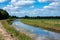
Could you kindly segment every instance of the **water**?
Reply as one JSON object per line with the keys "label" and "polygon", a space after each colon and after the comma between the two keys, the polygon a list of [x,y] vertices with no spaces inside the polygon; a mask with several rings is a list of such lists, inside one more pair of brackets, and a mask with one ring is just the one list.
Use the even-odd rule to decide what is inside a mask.
{"label": "water", "polygon": [[32,26],[25,24],[19,21],[21,20],[18,19],[12,22],[14,23],[12,24],[15,28],[21,32],[26,34],[27,35],[28,35],[33,38],[35,39],[33,40],[60,40],[60,33],[57,33],[46,30],[43,30],[43,29]]}

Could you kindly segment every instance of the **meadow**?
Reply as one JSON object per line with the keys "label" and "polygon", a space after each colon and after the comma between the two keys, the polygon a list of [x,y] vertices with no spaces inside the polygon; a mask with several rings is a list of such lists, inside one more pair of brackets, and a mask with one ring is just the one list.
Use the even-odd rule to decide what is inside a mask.
{"label": "meadow", "polygon": [[60,32],[60,19],[20,19],[20,21],[26,24],[27,24],[40,28],[52,31],[56,32]]}

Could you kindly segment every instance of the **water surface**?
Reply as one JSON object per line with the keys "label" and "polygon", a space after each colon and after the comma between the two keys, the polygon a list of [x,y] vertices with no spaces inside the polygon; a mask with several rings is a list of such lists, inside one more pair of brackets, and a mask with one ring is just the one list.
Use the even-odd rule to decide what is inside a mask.
{"label": "water surface", "polygon": [[35,40],[60,40],[60,33],[52,32],[47,30],[43,30],[43,29],[32,26],[22,23],[18,18],[17,20],[13,21],[13,24],[12,25],[18,30],[23,33],[25,33],[25,34],[30,36],[31,37]]}

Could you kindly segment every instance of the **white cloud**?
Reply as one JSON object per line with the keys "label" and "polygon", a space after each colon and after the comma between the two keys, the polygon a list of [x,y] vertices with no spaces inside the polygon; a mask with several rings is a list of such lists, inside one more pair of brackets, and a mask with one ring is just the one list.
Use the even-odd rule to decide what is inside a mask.
{"label": "white cloud", "polygon": [[27,1],[23,0],[17,0],[19,1],[15,0],[11,0],[10,5],[8,5],[2,9],[9,9],[13,10],[13,7],[15,9],[19,8],[24,5],[27,5],[32,4],[36,1],[32,0],[25,0]]}
{"label": "white cloud", "polygon": [[[4,10],[7,10],[9,13],[16,13],[17,12],[17,13],[22,13],[22,12],[17,12],[16,10],[19,10],[19,11],[22,10],[20,8],[22,8],[22,6],[24,6],[24,5],[31,5],[36,2],[34,0],[11,0],[10,4],[3,8]],[[20,9],[20,10],[19,10]],[[14,12],[13,12],[14,11]]]}
{"label": "white cloud", "polygon": [[[30,15],[38,16],[36,15],[43,16],[41,15],[45,16],[53,16],[51,15],[57,16],[57,15],[60,16],[60,15],[57,14],[60,14],[60,10],[59,12],[60,8],[60,0],[38,0],[39,2],[43,2],[52,1],[52,3],[51,3],[47,6],[45,6],[41,9],[37,8],[39,9],[27,10],[23,9],[25,10],[21,10],[22,6],[27,5],[31,5],[31,6],[31,8],[34,8],[34,6],[32,6],[33,3],[34,5],[35,1],[33,0],[25,0],[27,1],[23,0],[17,0],[19,1],[15,0],[11,0],[10,4],[3,8],[4,9],[8,11],[9,13],[10,14],[15,15],[13,14],[17,15],[18,12],[19,14],[18,13],[19,17],[21,15],[28,15],[32,16]],[[18,10],[18,11],[17,12],[17,10]],[[50,14],[50,15],[49,15],[49,14]]]}
{"label": "white cloud", "polygon": [[6,1],[7,0],[0,0],[0,3],[2,3]]}
{"label": "white cloud", "polygon": [[2,9],[6,9],[15,10],[17,9],[24,5],[27,5],[32,4],[36,1],[32,0],[26,0],[28,1],[22,0],[17,0],[19,1],[15,0],[11,0],[10,5],[8,5]]}
{"label": "white cloud", "polygon": [[19,6],[20,5],[26,5],[34,3],[34,1],[17,1],[19,2],[16,3],[14,4]]}
{"label": "white cloud", "polygon": [[[59,12],[60,8],[60,0],[52,0],[54,1],[50,0],[51,1],[53,2],[51,3],[47,6],[45,6],[41,9],[37,9],[33,10],[32,14],[33,13],[37,15],[38,15],[42,16],[40,15],[45,16],[60,16],[60,10]],[[31,12],[30,11],[30,13],[31,13]]]}
{"label": "white cloud", "polygon": [[38,2],[45,2],[49,0],[47,0],[38,0]]}
{"label": "white cloud", "polygon": [[59,3],[60,5],[60,2],[54,2],[50,3],[48,6],[44,6],[44,8],[51,8],[54,7],[52,8],[56,7],[58,8],[58,6],[60,6]]}
{"label": "white cloud", "polygon": [[31,6],[31,8],[34,8],[36,6]]}
{"label": "white cloud", "polygon": [[60,0],[38,0],[38,2],[60,2]]}
{"label": "white cloud", "polygon": [[21,5],[31,4],[35,2],[34,0],[20,0],[16,1],[18,0],[14,0],[10,2],[12,3],[10,4]]}

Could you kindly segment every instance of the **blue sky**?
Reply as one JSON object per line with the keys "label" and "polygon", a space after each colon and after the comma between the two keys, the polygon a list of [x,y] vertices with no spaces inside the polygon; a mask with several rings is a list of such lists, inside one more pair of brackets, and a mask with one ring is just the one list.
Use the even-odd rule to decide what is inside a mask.
{"label": "blue sky", "polygon": [[[8,1],[0,2],[0,9],[8,5],[11,0],[6,0]],[[3,0],[1,0],[1,1],[2,1]]]}
{"label": "blue sky", "polygon": [[60,2],[59,0],[0,0],[0,9],[2,9],[6,10],[9,14],[9,15],[13,15],[21,17],[22,16],[28,15],[29,16],[60,16],[60,4],[59,6]]}

